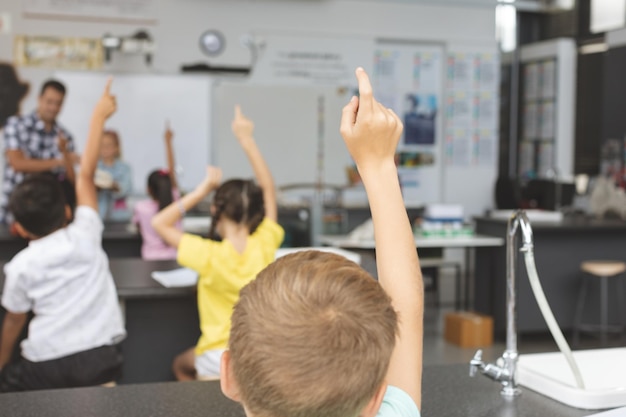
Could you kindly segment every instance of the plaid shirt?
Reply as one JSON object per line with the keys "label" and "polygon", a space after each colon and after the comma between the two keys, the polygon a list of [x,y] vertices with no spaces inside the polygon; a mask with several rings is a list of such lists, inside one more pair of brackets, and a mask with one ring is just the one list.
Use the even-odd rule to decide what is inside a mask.
{"label": "plaid shirt", "polygon": [[[22,116],[16,116],[9,118],[4,129],[4,151],[15,150],[20,150],[26,158],[43,160],[56,159],[61,159],[62,155],[58,148],[57,141],[60,131],[68,140],[67,148],[70,152],[74,152],[74,142],[68,131],[55,122],[51,130],[46,132],[44,123],[35,112]],[[5,166],[2,192],[3,197],[0,209],[0,219],[7,223],[7,209],[9,197],[15,186],[23,181],[26,173],[14,171],[9,163],[5,159]],[[54,172],[62,172],[61,167]]]}

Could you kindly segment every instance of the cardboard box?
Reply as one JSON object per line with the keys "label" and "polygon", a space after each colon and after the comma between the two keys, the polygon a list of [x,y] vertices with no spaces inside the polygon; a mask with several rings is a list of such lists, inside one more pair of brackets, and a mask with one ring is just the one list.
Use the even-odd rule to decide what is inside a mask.
{"label": "cardboard box", "polygon": [[472,312],[456,312],[445,315],[445,327],[444,336],[446,341],[461,347],[485,347],[493,344],[493,320],[491,317]]}

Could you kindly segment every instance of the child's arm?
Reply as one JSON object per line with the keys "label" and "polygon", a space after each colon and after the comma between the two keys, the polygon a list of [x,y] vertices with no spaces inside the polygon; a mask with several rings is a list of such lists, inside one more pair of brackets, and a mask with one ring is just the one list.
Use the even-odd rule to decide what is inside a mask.
{"label": "child's arm", "polygon": [[105,121],[116,111],[116,102],[115,97],[110,94],[110,88],[112,79],[108,79],[104,92],[94,109],[92,116],[88,138],[85,148],[81,158],[81,167],[76,186],[77,206],[88,206],[97,211],[98,207],[96,187],[94,183],[94,176],[97,164],[103,131]]}
{"label": "child's arm", "polygon": [[392,303],[399,316],[399,334],[392,356],[387,376],[387,382],[402,389],[410,395],[420,408],[421,401],[422,352],[423,326],[423,283],[414,238],[402,197],[394,159],[394,155],[403,128],[402,123],[393,111],[384,107],[373,98],[369,77],[361,67],[356,72],[359,85],[360,99],[354,97],[342,111],[341,132],[350,153],[355,162],[366,189],[375,230],[377,268],[380,283],[392,299]]}
{"label": "child's arm", "polygon": [[66,177],[71,184],[75,184],[74,156],[72,152],[69,151],[68,146],[68,140],[61,133],[58,138],[58,147],[62,154],[63,158]]}
{"label": "child's arm", "polygon": [[178,189],[178,186],[176,174],[176,170],[174,154],[172,142],[173,136],[173,131],[171,130],[168,122],[166,126],[166,130],[164,135],[165,143],[166,147],[167,161],[169,176],[171,181],[172,189]]}
{"label": "child's arm", "polygon": [[253,134],[254,126],[253,122],[242,114],[238,104],[235,108],[235,116],[232,125],[232,130],[249,160],[254,171],[257,181],[262,189],[265,209],[265,217],[277,222],[277,215],[276,192],[272,175],[254,139]]}
{"label": "child's arm", "polygon": [[10,360],[17,340],[27,320],[28,313],[13,313],[7,310],[3,321],[1,338],[0,343],[0,368],[3,368]]}
{"label": "child's arm", "polygon": [[167,244],[177,249],[183,234],[175,225],[185,213],[196,205],[220,184],[222,175],[221,169],[214,167],[208,167],[206,176],[203,182],[197,186],[195,190],[187,194],[179,200],[175,201],[155,215],[151,222],[152,227]]}

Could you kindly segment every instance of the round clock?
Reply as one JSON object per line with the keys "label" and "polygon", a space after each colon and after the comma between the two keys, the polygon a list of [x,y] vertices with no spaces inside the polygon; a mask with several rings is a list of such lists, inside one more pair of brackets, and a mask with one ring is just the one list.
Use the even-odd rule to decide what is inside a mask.
{"label": "round clock", "polygon": [[215,56],[220,54],[223,50],[225,45],[225,41],[223,36],[220,31],[214,30],[208,30],[203,33],[200,38],[200,48],[206,55],[211,56]]}

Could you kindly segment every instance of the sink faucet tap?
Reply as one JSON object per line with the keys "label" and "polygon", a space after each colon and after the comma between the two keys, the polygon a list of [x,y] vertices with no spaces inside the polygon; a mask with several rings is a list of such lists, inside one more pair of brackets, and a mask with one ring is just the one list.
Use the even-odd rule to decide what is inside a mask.
{"label": "sink faucet tap", "polygon": [[478,371],[490,378],[501,383],[502,387],[501,394],[506,397],[513,397],[520,394],[516,379],[516,372],[518,356],[517,341],[516,310],[516,285],[515,281],[516,253],[516,239],[518,228],[522,233],[522,253],[533,249],[532,229],[525,212],[521,211],[511,216],[508,222],[507,235],[507,289],[506,308],[507,316],[506,349],[501,358],[494,364],[485,364],[482,360],[482,351],[478,350],[470,363],[470,377],[475,376]]}

